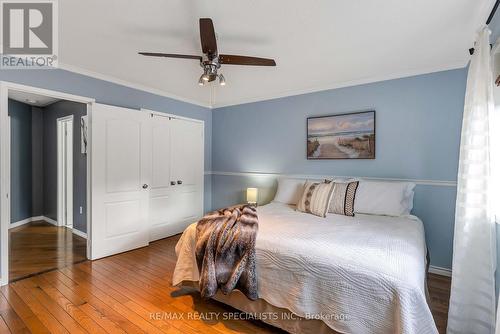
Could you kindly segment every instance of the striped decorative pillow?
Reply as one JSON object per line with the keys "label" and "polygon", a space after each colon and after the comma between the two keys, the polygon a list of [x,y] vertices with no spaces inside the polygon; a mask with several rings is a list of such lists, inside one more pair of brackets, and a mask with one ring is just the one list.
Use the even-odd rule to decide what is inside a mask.
{"label": "striped decorative pillow", "polygon": [[297,210],[302,212],[309,213],[322,217],[326,217],[328,211],[329,205],[333,192],[333,183],[313,182],[307,181],[304,186],[304,189],[300,200],[297,205]]}
{"label": "striped decorative pillow", "polygon": [[354,202],[357,188],[360,182],[356,181],[354,182],[345,183],[335,182],[330,182],[333,186],[333,194],[329,206],[328,212],[348,216],[354,216]]}

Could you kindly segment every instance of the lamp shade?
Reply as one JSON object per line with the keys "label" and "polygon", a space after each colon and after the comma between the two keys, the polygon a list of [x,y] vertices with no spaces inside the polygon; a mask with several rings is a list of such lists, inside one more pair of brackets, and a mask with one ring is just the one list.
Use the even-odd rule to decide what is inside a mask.
{"label": "lamp shade", "polygon": [[258,191],[258,189],[256,188],[247,188],[247,202],[253,204],[257,203]]}

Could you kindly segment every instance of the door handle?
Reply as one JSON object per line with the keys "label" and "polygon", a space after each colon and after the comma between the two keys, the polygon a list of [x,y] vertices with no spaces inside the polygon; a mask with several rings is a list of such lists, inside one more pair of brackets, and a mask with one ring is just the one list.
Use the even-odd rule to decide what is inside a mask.
{"label": "door handle", "polygon": [[178,185],[181,185],[182,183],[181,179],[180,181],[179,179],[177,182]]}
{"label": "door handle", "polygon": [[145,189],[149,188],[148,187],[148,184],[143,184],[142,188]]}
{"label": "door handle", "polygon": [[170,184],[172,186],[176,185],[176,182],[175,181],[171,181]]}

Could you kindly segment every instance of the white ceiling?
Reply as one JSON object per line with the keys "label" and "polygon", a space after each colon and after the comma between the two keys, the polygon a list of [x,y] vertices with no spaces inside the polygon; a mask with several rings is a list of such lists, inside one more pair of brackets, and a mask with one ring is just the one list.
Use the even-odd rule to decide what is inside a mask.
{"label": "white ceiling", "polygon": [[44,107],[59,101],[59,99],[51,97],[39,95],[37,94],[20,91],[11,90],[9,89],[8,95],[9,99],[11,99],[33,106],[40,107]]}
{"label": "white ceiling", "polygon": [[[60,18],[60,67],[119,82],[197,104],[215,107],[247,102],[424,73],[465,66],[469,58],[467,51],[472,44],[476,30],[483,24],[493,4],[494,0],[378,0],[319,0],[315,1],[281,0],[225,0],[198,1],[190,0],[84,0],[65,0],[59,2]],[[198,23],[200,17],[212,17],[218,37],[219,53],[276,58],[277,68],[226,65],[220,69],[229,83],[224,87],[201,87],[196,84],[202,70],[196,60],[150,58],[137,55],[137,51],[201,54]]]}

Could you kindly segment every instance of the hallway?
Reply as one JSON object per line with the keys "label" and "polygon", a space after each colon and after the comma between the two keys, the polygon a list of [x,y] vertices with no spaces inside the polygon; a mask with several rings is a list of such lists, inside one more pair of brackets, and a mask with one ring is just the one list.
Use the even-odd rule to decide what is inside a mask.
{"label": "hallway", "polygon": [[74,234],[70,229],[53,225],[44,221],[35,221],[9,230],[9,244],[10,248],[9,259],[9,278],[11,282],[37,274],[51,270],[65,267],[72,264],[86,260],[86,240],[83,238]]}

